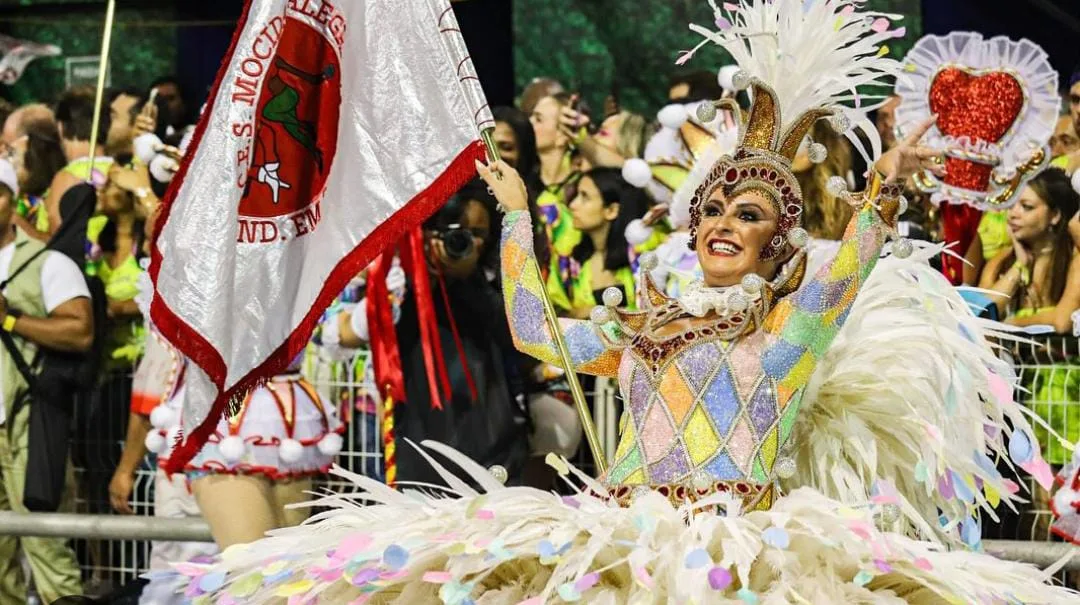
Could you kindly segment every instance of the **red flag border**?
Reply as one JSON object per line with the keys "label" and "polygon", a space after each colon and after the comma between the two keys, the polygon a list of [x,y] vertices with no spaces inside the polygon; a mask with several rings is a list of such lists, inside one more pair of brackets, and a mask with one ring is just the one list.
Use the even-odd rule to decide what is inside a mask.
{"label": "red flag border", "polygon": [[[406,231],[430,217],[447,199],[476,174],[474,160],[484,159],[483,143],[478,138],[464,148],[433,182],[377,227],[332,269],[312,307],[300,323],[271,355],[225,392],[224,385],[227,369],[221,354],[198,332],[172,311],[160,297],[154,296],[151,307],[151,317],[158,331],[205,372],[218,389],[218,394],[206,419],[186,436],[186,440],[173,451],[164,470],[169,474],[183,471],[190,460],[196,455],[215,429],[229,401],[286,369],[289,363],[305,348],[320,317],[349,281],[385,249],[397,242]],[[185,156],[163,200],[151,246],[150,274],[156,290],[162,259],[158,240],[195,155],[194,150]],[[211,90],[207,107],[214,107],[224,78],[233,59],[240,36],[247,26],[253,0],[246,0],[242,15]],[[189,149],[197,150],[213,113],[204,112],[197,125]]]}

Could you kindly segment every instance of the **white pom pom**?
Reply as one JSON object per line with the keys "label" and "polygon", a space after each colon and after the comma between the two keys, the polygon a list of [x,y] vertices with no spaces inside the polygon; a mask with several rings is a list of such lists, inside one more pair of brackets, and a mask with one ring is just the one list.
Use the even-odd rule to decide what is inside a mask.
{"label": "white pom pom", "polygon": [[294,463],[299,461],[303,454],[303,447],[301,443],[295,439],[287,438],[282,441],[279,447],[279,457],[282,462],[289,464]]}
{"label": "white pom pom", "polygon": [[751,273],[744,276],[741,281],[741,286],[746,293],[750,294],[755,294],[761,291],[765,284],[765,280],[759,275]]}
{"label": "white pom pom", "polygon": [[221,441],[218,447],[219,451],[226,462],[233,463],[237,462],[243,458],[246,450],[246,445],[241,437],[234,435],[230,435]]}
{"label": "white pom pom", "polygon": [[832,176],[827,180],[826,187],[827,191],[832,195],[837,197],[847,191],[847,182],[842,176]]}
{"label": "white pom pom", "polygon": [[787,239],[789,244],[798,249],[804,248],[809,243],[809,235],[807,231],[800,227],[795,227],[790,230],[787,235]]}
{"label": "white pom pom", "polygon": [[671,104],[660,110],[658,114],[658,120],[664,127],[675,130],[679,129],[688,119],[688,114],[685,106],[678,104]]}
{"label": "white pom pom", "polygon": [[492,465],[488,470],[492,477],[496,479],[499,483],[504,484],[508,481],[508,471],[504,466],[500,465]]}
{"label": "white pom pom", "polygon": [[611,314],[608,308],[603,306],[597,305],[590,312],[590,318],[593,323],[599,325],[603,325],[611,320]]}
{"label": "white pom pom", "polygon": [[152,426],[157,429],[165,430],[174,426],[177,421],[177,415],[174,410],[163,404],[155,406],[150,415],[150,421]]}
{"label": "white pom pom", "polygon": [[718,83],[726,92],[735,92],[736,88],[734,82],[734,75],[740,71],[737,65],[726,65],[719,70],[718,75]]}
{"label": "white pom pom", "polygon": [[133,142],[134,154],[136,158],[145,165],[149,165],[157,153],[163,146],[162,140],[152,133],[148,133],[136,137]]}
{"label": "white pom pom", "polygon": [[1071,179],[1072,187],[1080,194],[1080,169],[1075,170],[1073,173]]}
{"label": "white pom pom", "polygon": [[160,430],[152,430],[146,434],[144,442],[145,447],[152,453],[159,454],[165,450],[167,443],[165,437]]}
{"label": "white pom pom", "polygon": [[167,183],[171,181],[178,167],[177,163],[166,155],[155,155],[149,164],[149,170],[154,179],[163,183]]}
{"label": "white pom pom", "polygon": [[739,69],[732,77],[732,83],[734,90],[739,91],[747,89],[750,85],[752,79],[749,73]]}
{"label": "white pom pom", "polygon": [[778,476],[783,479],[788,479],[795,475],[796,471],[796,464],[793,458],[785,456],[777,460],[774,469]]}
{"label": "white pom pom", "polygon": [[851,127],[851,121],[846,114],[840,112],[831,117],[829,121],[834,131],[839,134],[845,134]]}
{"label": "white pom pom", "polygon": [[817,164],[823,163],[827,159],[828,153],[827,149],[823,144],[815,142],[809,146],[808,155],[811,162]]}
{"label": "white pom pom", "polygon": [[737,312],[741,312],[747,309],[750,302],[747,296],[739,292],[735,292],[728,297],[727,302],[728,308],[732,311]]}
{"label": "white pom pom", "polygon": [[639,258],[639,266],[646,271],[652,271],[659,266],[659,259],[656,253],[651,251],[642,254]]}
{"label": "white pom pom", "polygon": [[604,305],[611,307],[617,307],[623,302],[623,293],[618,287],[609,287],[603,291],[602,297]]}
{"label": "white pom pom", "polygon": [[893,255],[901,259],[905,259],[911,256],[914,250],[914,246],[910,240],[905,238],[897,240],[893,245],[892,248]]}
{"label": "white pom pom", "polygon": [[639,188],[644,188],[652,179],[652,174],[650,166],[646,161],[639,158],[633,158],[625,161],[622,170],[622,176],[624,180],[633,186]]}
{"label": "white pom pom", "polygon": [[624,236],[628,244],[632,246],[637,246],[643,244],[651,237],[653,230],[651,227],[645,225],[642,219],[633,219],[627,226],[624,232]]}
{"label": "white pom pom", "polygon": [[696,113],[699,121],[705,124],[711,123],[716,117],[718,113],[716,105],[711,101],[703,101],[697,106]]}
{"label": "white pom pom", "polygon": [[342,450],[343,444],[343,438],[338,432],[332,432],[327,434],[318,442],[317,447],[320,453],[326,456],[336,456]]}

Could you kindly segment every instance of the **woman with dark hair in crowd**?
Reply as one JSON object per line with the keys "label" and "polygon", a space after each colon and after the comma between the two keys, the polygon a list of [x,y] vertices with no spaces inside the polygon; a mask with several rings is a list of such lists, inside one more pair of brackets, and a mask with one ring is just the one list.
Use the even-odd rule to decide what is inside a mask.
{"label": "woman with dark hair in crowd", "polygon": [[[1018,326],[1051,325],[1057,333],[1069,333],[1072,327],[1071,315],[1080,307],[1080,259],[1074,253],[1074,246],[1068,230],[1068,222],[1077,213],[1080,197],[1063,171],[1052,167],[1033,178],[1022,192],[1017,203],[1008,210],[1008,225],[1013,245],[989,262],[982,276],[980,286],[1001,293],[994,300],[1000,314],[1007,317],[1006,322]],[[1057,433],[1074,443],[1080,436],[1080,407],[1058,403],[1080,400],[1080,372],[1071,367],[1051,366],[1030,374],[1031,406]],[[1063,464],[1069,462],[1069,452],[1036,424],[1035,429],[1043,447],[1046,460],[1052,464]]]}
{"label": "woman with dark hair in crowd", "polygon": [[644,191],[629,184],[623,179],[619,170],[612,168],[595,168],[582,176],[577,188],[577,195],[569,204],[574,226],[583,235],[572,253],[571,275],[572,287],[567,300],[561,302],[570,309],[569,315],[579,319],[586,318],[601,298],[600,293],[610,287],[619,288],[631,309],[635,307],[634,300],[635,296],[634,279],[625,232],[627,226],[631,221],[644,215],[648,208],[648,200]]}
{"label": "woman with dark hair in crowd", "polygon": [[502,159],[520,172],[528,187],[539,186],[539,158],[537,153],[536,136],[528,115],[512,107],[495,107],[492,111],[496,125],[493,134],[495,144]]}
{"label": "woman with dark hair in crowd", "polygon": [[1008,226],[1013,239],[1013,247],[1001,253],[988,264],[979,285],[1004,294],[995,301],[1001,314],[1009,317],[1008,322],[1019,326],[1052,325],[1058,333],[1068,332],[1072,327],[1071,315],[1080,305],[1080,263],[1074,259],[1072,242],[1067,227],[1069,221],[1077,212],[1080,197],[1063,171],[1052,167],[1032,179],[1008,214]]}

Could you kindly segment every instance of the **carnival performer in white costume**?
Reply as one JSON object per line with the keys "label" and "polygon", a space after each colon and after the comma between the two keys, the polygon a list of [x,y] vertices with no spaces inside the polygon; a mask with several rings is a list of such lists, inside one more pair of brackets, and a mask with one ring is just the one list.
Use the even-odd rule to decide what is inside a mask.
{"label": "carnival performer in white costume", "polygon": [[[203,449],[186,467],[184,475],[176,474],[170,479],[158,470],[157,489],[172,494],[180,512],[198,513],[178,489],[193,495],[219,547],[256,540],[272,529],[299,524],[308,515],[304,509],[285,509],[288,505],[308,500],[313,477],[329,470],[341,448],[343,427],[334,405],[325,405],[311,384],[299,375],[299,358],[286,374],[277,376],[249,393],[234,415],[225,415]],[[150,412],[153,428],[146,438],[146,448],[157,454],[159,467],[164,467],[180,435],[180,413],[185,395],[184,377],[187,361],[161,337],[153,333],[147,343],[166,349],[163,366],[171,362],[171,395]],[[148,345],[148,354],[156,354]]]}
{"label": "carnival performer in white costume", "polygon": [[[561,320],[577,371],[617,377],[627,406],[620,441],[608,473],[595,481],[556,458],[552,463],[579,491],[568,498],[528,488],[505,488],[490,472],[439,443],[423,444],[437,470],[447,459],[473,476],[472,485],[444,472],[452,493],[402,493],[346,472],[362,493],[329,496],[309,524],[224,553],[215,565],[187,566],[190,595],[212,602],[535,604],[554,602],[621,603],[1076,603],[1076,593],[1046,584],[1047,572],[964,549],[978,543],[978,512],[1018,500],[1017,486],[996,471],[993,458],[1007,455],[1003,441],[1033,444],[1023,412],[1008,396],[1009,375],[986,341],[996,325],[978,320],[926,260],[940,250],[897,243],[894,257],[878,258],[903,203],[896,181],[922,168],[933,169],[938,152],[917,145],[921,131],[876,161],[868,192],[847,197],[859,207],[837,256],[796,292],[805,267],[802,199],[789,165],[809,126],[830,116],[839,131],[867,123],[860,112],[840,106],[857,88],[898,74],[900,65],[879,53],[879,45],[895,34],[872,25],[879,16],[860,13],[854,0],[747,0],[718,14],[727,28],[719,33],[695,28],[733,54],[754,97],[735,154],[720,157],[696,189],[690,208],[692,240],[706,277],[675,301],[645,280],[642,312],[619,310],[617,296],[608,296],[591,321]],[[552,364],[559,360],[538,299],[543,285],[534,261],[525,186],[511,168],[501,162],[478,169],[506,209],[501,253],[506,304],[518,348]]]}

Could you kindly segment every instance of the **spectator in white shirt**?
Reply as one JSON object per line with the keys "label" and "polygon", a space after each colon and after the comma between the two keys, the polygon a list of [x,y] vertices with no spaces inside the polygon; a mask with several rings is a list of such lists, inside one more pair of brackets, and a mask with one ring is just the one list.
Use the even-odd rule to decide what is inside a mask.
{"label": "spectator in white shirt", "polygon": [[[32,361],[39,348],[65,352],[84,352],[89,350],[93,339],[92,313],[88,289],[79,267],[65,255],[51,250],[39,253],[45,245],[14,226],[13,219],[18,188],[15,170],[9,162],[0,159],[0,286],[0,328],[9,334],[25,360]],[[27,603],[27,586],[17,554],[20,548],[28,560],[36,589],[44,602],[53,602],[61,597],[81,594],[80,572],[74,552],[63,538],[20,538],[0,535],[0,605]],[[0,510],[28,513],[23,501],[28,455],[30,403],[15,407],[27,395],[28,387],[8,347],[0,347],[0,486]],[[69,491],[61,510],[73,504]],[[65,489],[74,488],[69,479]]]}

